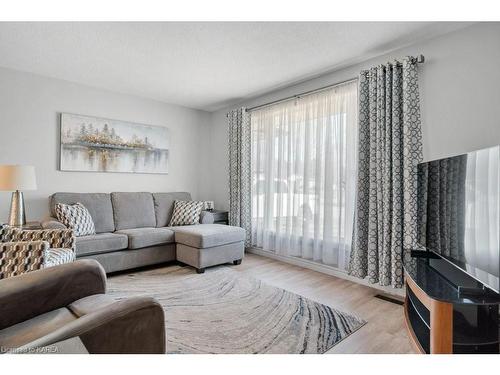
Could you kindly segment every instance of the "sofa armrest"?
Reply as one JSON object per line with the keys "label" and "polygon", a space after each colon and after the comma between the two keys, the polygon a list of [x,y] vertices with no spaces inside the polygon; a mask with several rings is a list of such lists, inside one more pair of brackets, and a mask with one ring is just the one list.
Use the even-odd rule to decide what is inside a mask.
{"label": "sofa armrest", "polygon": [[106,276],[103,268],[96,260],[81,260],[55,267],[47,268],[0,280],[0,329],[5,328],[55,309],[63,307],[81,298],[94,294],[105,293],[106,285]]}
{"label": "sofa armrest", "polygon": [[67,227],[62,223],[55,218],[51,217],[47,219],[42,221],[41,223],[41,227],[44,229],[67,229]]}
{"label": "sofa armrest", "polygon": [[200,215],[200,221],[199,219],[200,224],[213,224],[214,222],[214,216],[211,212],[207,211],[202,211]]}
{"label": "sofa armrest", "polygon": [[118,301],[85,315],[46,335],[26,345],[15,350],[15,352],[29,352],[33,349],[50,345],[74,337],[79,337],[85,346],[89,353],[114,354],[133,354],[137,353],[162,354],[166,351],[165,319],[162,306],[154,299],[150,297],[136,297]]}
{"label": "sofa armrest", "polygon": [[8,242],[0,243],[0,280],[19,275],[42,268],[49,249],[49,243],[46,241],[18,241],[16,242]]}

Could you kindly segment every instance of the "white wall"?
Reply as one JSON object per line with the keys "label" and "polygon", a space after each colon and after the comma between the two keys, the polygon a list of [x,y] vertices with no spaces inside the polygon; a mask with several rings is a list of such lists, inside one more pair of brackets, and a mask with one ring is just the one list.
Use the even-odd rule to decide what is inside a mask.
{"label": "white wall", "polygon": [[[228,208],[227,127],[225,115],[229,107],[212,114],[141,98],[109,92],[67,82],[0,68],[0,164],[34,164],[37,171],[38,191],[26,192],[28,220],[38,219],[47,215],[47,196],[56,191],[106,192],[115,191],[167,191],[184,190],[192,192],[194,198],[215,200],[218,208]],[[483,23],[396,51],[306,82],[240,103],[231,107],[256,105],[355,77],[363,69],[407,55],[425,54],[426,61],[420,68],[420,86],[425,160],[500,144],[500,31],[500,23]],[[69,112],[163,126],[171,129],[170,175],[64,172],[58,171],[59,112]],[[6,221],[10,202],[10,193],[0,191],[0,221]]]}
{"label": "white wall", "polygon": [[[88,192],[136,191],[189,191],[197,198],[200,182],[199,168],[201,156],[200,150],[200,131],[206,131],[210,118],[210,113],[141,98],[109,92],[63,81],[0,68],[0,164],[24,164],[35,165],[38,187],[37,191],[25,192],[28,220],[40,219],[48,214],[48,196],[57,191]],[[67,172],[58,171],[59,117],[60,112],[75,113],[168,127],[171,135],[170,164],[170,174],[164,175],[115,173]],[[6,222],[10,203],[10,193],[0,191],[0,222]]]}
{"label": "white wall", "polygon": [[[409,55],[425,54],[426,62],[420,68],[420,89],[424,150],[424,158],[428,160],[500,144],[500,23],[485,23],[473,25],[467,28],[387,54],[327,75],[232,106],[232,108],[243,106],[249,107],[356,77],[361,70]],[[228,208],[228,191],[227,126],[225,114],[231,108],[225,108],[212,114],[210,137],[211,158],[204,160],[203,167],[209,177],[200,193],[203,198],[214,198],[217,207]]]}

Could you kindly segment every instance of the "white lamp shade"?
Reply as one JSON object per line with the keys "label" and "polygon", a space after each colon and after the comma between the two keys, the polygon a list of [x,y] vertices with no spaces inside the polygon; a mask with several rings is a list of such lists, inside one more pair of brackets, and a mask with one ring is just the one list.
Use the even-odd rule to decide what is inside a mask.
{"label": "white lamp shade", "polygon": [[0,165],[0,190],[6,191],[27,190],[34,190],[37,188],[36,183],[35,170],[34,166],[10,165]]}

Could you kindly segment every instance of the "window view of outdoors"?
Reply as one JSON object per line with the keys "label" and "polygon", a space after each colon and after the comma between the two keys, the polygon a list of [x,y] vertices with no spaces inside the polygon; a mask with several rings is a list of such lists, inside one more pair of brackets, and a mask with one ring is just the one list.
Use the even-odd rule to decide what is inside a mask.
{"label": "window view of outdoors", "polygon": [[[316,168],[324,168],[325,160],[317,160],[317,155],[313,154],[306,165],[304,161],[304,154],[300,152],[292,153],[285,152],[284,159],[278,161],[278,152],[275,156],[270,167],[275,169],[284,168],[293,172],[282,179],[267,180],[262,166],[259,170],[254,171],[252,180],[253,202],[252,206],[254,222],[258,225],[262,225],[265,217],[272,219],[272,223],[265,223],[275,228],[277,232],[285,231],[292,220],[297,228],[305,236],[313,237],[315,229],[323,238],[323,228],[324,222],[319,220],[314,221],[314,216],[319,217],[324,209],[325,203],[331,204],[331,211],[339,211],[343,209],[341,199],[342,195],[341,190],[345,188],[345,181],[337,180],[326,186],[326,181],[316,172]],[[345,152],[345,129],[341,129],[339,133],[344,135],[343,140],[335,139],[332,145],[340,158],[337,168],[341,168],[338,173],[343,175],[346,171]],[[278,149],[281,142],[287,144],[289,135],[285,135],[283,140],[274,136],[274,148]],[[268,140],[263,137],[259,141],[258,150],[267,147]],[[331,190],[328,195],[332,197],[331,202],[324,202],[325,190]],[[338,223],[341,237],[343,237],[345,228]],[[338,121],[338,127],[345,127],[345,121]],[[341,116],[345,118],[345,114],[340,114]],[[306,166],[309,173],[305,170]]]}
{"label": "window view of outdoors", "polygon": [[356,95],[356,84],[340,92],[323,93],[302,99],[300,104],[292,103],[265,108],[252,114],[252,241],[254,246],[286,256],[298,257],[337,267],[345,268],[351,240],[354,203],[356,128],[355,120],[357,108],[347,105],[347,100]]}

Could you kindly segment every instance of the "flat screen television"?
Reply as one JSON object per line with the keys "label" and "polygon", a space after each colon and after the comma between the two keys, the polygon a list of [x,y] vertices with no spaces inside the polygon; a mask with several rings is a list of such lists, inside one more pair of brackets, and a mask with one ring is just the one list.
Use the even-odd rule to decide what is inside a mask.
{"label": "flat screen television", "polygon": [[500,274],[500,146],[493,147],[465,154],[422,163],[418,164],[418,197],[417,201],[418,215],[418,244],[438,254],[466,272],[489,288],[498,293],[500,292],[499,278]]}

